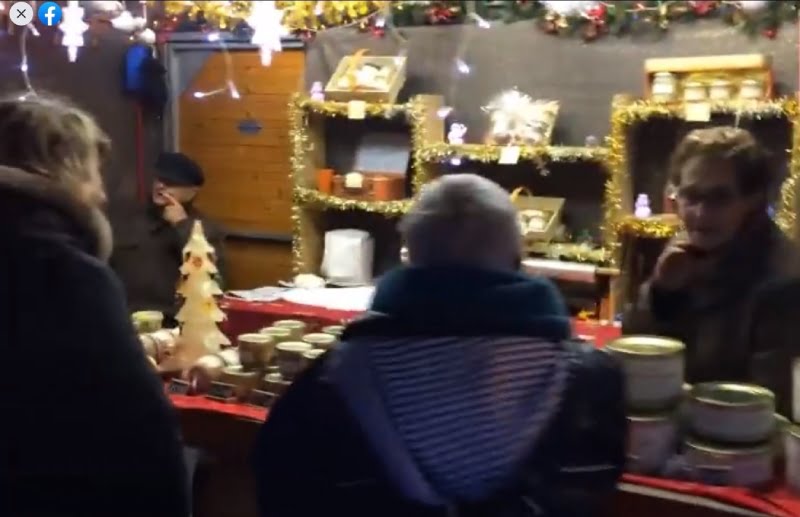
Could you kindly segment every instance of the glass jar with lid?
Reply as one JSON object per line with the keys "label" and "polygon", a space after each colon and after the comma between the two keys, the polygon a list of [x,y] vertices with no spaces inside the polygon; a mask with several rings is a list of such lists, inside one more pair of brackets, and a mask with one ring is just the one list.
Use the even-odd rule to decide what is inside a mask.
{"label": "glass jar with lid", "polygon": [[756,79],[744,79],[740,85],[739,98],[745,100],[761,100],[764,96],[764,90],[763,83]]}
{"label": "glass jar with lid", "polygon": [[683,100],[687,102],[692,102],[703,101],[707,99],[707,91],[705,86],[702,82],[690,81],[685,83],[684,82],[683,95]]}
{"label": "glass jar with lid", "polygon": [[653,75],[653,78],[651,88],[651,99],[657,102],[668,102],[676,99],[677,82],[675,76],[669,72],[658,72]]}
{"label": "glass jar with lid", "polygon": [[729,101],[732,97],[732,82],[726,79],[716,79],[710,83],[708,94],[709,99],[719,101]]}

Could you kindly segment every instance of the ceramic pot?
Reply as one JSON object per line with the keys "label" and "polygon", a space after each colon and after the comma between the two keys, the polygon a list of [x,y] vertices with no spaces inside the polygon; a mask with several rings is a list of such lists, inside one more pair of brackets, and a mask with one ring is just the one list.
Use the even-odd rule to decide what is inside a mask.
{"label": "ceramic pot", "polygon": [[748,79],[742,81],[740,85],[739,98],[743,100],[761,100],[764,96],[764,88],[762,82],[754,79]]}
{"label": "ceramic pot", "polygon": [[318,349],[327,350],[333,347],[337,341],[337,338],[333,335],[326,333],[314,333],[310,334],[306,334],[303,338],[302,341],[309,344]]}
{"label": "ceramic pot", "polygon": [[770,440],[775,428],[775,404],[774,395],[767,389],[753,385],[730,383],[701,383],[694,386],[690,396],[688,412],[688,424],[691,433],[701,439],[712,442],[739,445],[759,444]]}
{"label": "ceramic pot", "polygon": [[279,372],[283,379],[289,381],[293,380],[295,376],[303,370],[308,362],[304,354],[313,348],[310,344],[303,342],[298,342],[290,341],[281,343],[276,346],[276,359]]}
{"label": "ceramic pot", "polygon": [[238,336],[237,340],[241,365],[245,371],[257,370],[262,371],[268,367],[274,353],[275,345],[275,340],[269,334],[261,333],[249,333]]}
{"label": "ceramic pot", "polygon": [[688,465],[695,474],[697,480],[706,484],[736,486],[756,489],[766,486],[772,481],[774,468],[772,447],[768,444],[756,447],[744,448],[727,448],[713,445],[693,440],[686,440],[684,454]]}
{"label": "ceramic pot", "polygon": [[707,98],[707,94],[706,87],[702,83],[696,82],[688,82],[684,84],[683,99],[686,102],[692,102],[705,101]]}
{"label": "ceramic pot", "polygon": [[636,336],[632,335],[617,339],[608,344],[605,350],[620,359],[626,378],[626,393],[627,405],[632,412],[649,412],[670,410],[679,404],[683,393],[684,367],[684,344],[677,340],[654,336]]}
{"label": "ceramic pot", "polygon": [[653,101],[660,102],[665,102],[674,101],[676,96],[677,83],[674,75],[669,72],[658,72],[653,75],[653,79],[651,87],[651,97]]}
{"label": "ceramic pot", "polygon": [[273,323],[272,327],[285,328],[291,331],[293,341],[294,340],[300,340],[305,333],[307,326],[305,322],[298,320],[280,320]]}
{"label": "ceramic pot", "polygon": [[727,101],[731,99],[733,95],[732,84],[729,80],[721,79],[712,81],[709,87],[708,94],[710,100],[721,101]]}
{"label": "ceramic pot", "polygon": [[634,473],[649,475],[660,474],[666,466],[668,461],[676,452],[678,436],[678,424],[676,415],[671,413],[654,415],[628,415],[627,470]]}

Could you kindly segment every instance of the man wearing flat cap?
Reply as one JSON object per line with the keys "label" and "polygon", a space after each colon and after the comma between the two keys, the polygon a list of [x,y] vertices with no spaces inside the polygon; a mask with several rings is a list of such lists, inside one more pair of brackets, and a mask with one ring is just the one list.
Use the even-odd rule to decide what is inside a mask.
{"label": "man wearing flat cap", "polygon": [[224,235],[220,227],[200,214],[193,206],[193,201],[205,181],[201,167],[186,155],[179,153],[162,153],[155,163],[151,198],[144,214],[135,221],[119,221],[126,225],[126,229],[118,228],[115,234],[116,245],[111,264],[124,283],[131,311],[146,310],[162,310],[169,321],[176,311],[175,292],[182,260],[182,250],[189,237],[195,220],[201,220],[208,242],[215,248],[218,268],[222,276],[224,271],[223,248]]}

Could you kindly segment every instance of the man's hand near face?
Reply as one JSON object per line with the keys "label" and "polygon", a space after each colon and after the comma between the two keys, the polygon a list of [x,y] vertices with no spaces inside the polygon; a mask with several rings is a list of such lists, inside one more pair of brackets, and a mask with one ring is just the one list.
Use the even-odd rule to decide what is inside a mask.
{"label": "man's hand near face", "polygon": [[187,212],[181,203],[168,193],[163,191],[161,194],[168,202],[166,206],[164,207],[162,215],[165,221],[166,221],[173,226],[175,226],[188,218]]}

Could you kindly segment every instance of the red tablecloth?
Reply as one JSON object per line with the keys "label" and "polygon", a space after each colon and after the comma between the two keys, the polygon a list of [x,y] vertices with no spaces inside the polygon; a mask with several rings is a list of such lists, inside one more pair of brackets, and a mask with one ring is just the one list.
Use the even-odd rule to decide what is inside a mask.
{"label": "red tablecloth", "polygon": [[[770,491],[761,493],[739,488],[709,486],[695,483],[625,474],[624,479],[628,483],[711,499],[775,517],[800,517],[800,497],[792,494],[784,487],[778,487]],[[346,322],[359,313],[333,310],[284,302],[254,303],[226,297],[221,304],[228,317],[223,329],[230,337],[262,328],[273,321],[284,318],[301,319],[315,327]],[[201,397],[171,395],[172,402],[182,410],[208,411],[227,414],[233,417],[262,421],[267,417],[267,410],[246,405],[215,402]],[[620,334],[619,328],[613,325],[582,321],[574,321],[576,335],[595,340],[600,347]]]}
{"label": "red tablecloth", "polygon": [[[222,326],[222,330],[231,339],[240,334],[256,331],[279,319],[288,318],[305,320],[313,329],[321,326],[339,324],[346,322],[360,314],[359,312],[334,310],[282,301],[270,302],[250,302],[239,299],[226,297],[220,304],[221,308],[227,313],[228,318]],[[619,327],[612,324],[603,324],[593,321],[574,320],[575,335],[595,341],[600,346],[621,335]]]}

